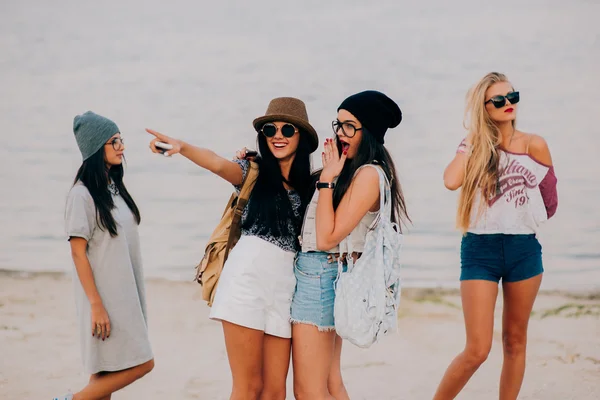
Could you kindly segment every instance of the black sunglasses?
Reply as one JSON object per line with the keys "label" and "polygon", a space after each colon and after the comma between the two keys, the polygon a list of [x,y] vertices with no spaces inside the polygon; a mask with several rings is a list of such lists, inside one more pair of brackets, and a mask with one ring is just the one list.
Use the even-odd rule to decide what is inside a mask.
{"label": "black sunglasses", "polygon": [[[261,131],[266,137],[271,138],[275,136],[279,128],[273,123],[267,123],[262,126]],[[289,123],[285,123],[280,129],[283,136],[287,138],[291,138],[298,131],[296,127]]]}
{"label": "black sunglasses", "polygon": [[495,107],[497,108],[501,108],[505,106],[506,104],[506,100],[507,100],[512,104],[516,104],[518,103],[520,99],[520,95],[518,91],[514,92],[512,92],[507,94],[506,96],[500,95],[495,96],[486,101],[485,104],[492,102]]}

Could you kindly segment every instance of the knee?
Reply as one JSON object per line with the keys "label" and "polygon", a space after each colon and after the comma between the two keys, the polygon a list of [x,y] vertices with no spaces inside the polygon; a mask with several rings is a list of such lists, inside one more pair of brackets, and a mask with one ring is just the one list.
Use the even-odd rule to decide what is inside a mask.
{"label": "knee", "polygon": [[271,385],[265,385],[261,392],[260,396],[261,400],[285,400],[287,391],[286,392],[286,387],[285,383],[282,385],[273,386]]}
{"label": "knee", "polygon": [[259,376],[248,380],[244,382],[234,382],[233,392],[239,395],[239,399],[254,400],[258,400],[261,396],[262,391],[263,393],[263,383],[262,378]]}
{"label": "knee", "polygon": [[154,363],[154,359],[151,360],[137,367],[137,371],[138,375],[137,374],[137,379],[141,378],[153,370],[155,364]]}
{"label": "knee", "polygon": [[515,332],[507,331],[503,333],[503,345],[504,353],[509,356],[519,356],[525,353],[526,347],[526,333],[522,332]]}
{"label": "knee", "polygon": [[147,365],[147,373],[151,372],[154,368],[155,365],[154,358],[146,363]]}
{"label": "knee", "polygon": [[294,396],[295,400],[333,400],[334,398],[327,393],[320,393],[302,392],[298,392],[294,391],[295,398]]}
{"label": "knee", "polygon": [[344,398],[343,395],[346,391],[343,381],[341,376],[330,376],[328,380],[328,385],[327,383],[329,393],[335,398]]}
{"label": "knee", "polygon": [[286,398],[286,391],[274,391],[268,390],[270,391],[262,391],[260,398],[262,400],[285,400]]}
{"label": "knee", "polygon": [[464,352],[469,369],[470,368],[476,369],[487,360],[489,353],[491,349],[491,345],[483,344],[478,344],[476,345],[468,345]]}
{"label": "knee", "polygon": [[310,398],[310,395],[306,389],[296,384],[294,386],[294,398],[297,400],[305,400]]}
{"label": "knee", "polygon": [[321,388],[295,384],[294,387],[294,396],[296,400],[325,400],[332,399],[326,387]]}

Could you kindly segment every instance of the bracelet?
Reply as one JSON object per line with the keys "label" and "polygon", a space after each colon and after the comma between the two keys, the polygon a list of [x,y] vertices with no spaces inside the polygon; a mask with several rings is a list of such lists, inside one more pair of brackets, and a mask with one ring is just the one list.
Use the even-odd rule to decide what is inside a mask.
{"label": "bracelet", "polygon": [[325,188],[330,189],[334,189],[335,187],[335,183],[331,182],[322,182],[318,181],[316,185],[317,189],[321,189]]}

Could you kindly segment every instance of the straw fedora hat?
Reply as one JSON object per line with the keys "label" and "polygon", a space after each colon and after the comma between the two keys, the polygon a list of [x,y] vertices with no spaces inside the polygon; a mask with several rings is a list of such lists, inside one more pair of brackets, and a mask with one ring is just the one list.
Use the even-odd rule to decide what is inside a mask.
{"label": "straw fedora hat", "polygon": [[263,125],[268,122],[278,121],[289,122],[308,135],[310,145],[311,153],[315,151],[318,147],[318,136],[315,130],[310,124],[304,102],[296,98],[290,97],[279,97],[270,101],[265,115],[254,119],[253,124],[256,131],[259,132]]}

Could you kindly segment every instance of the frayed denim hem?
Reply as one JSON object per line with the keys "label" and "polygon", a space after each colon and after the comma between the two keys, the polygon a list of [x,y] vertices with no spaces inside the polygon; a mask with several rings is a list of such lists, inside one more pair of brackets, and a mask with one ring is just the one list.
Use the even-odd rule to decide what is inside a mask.
{"label": "frayed denim hem", "polygon": [[319,325],[315,323],[310,321],[298,320],[291,318],[290,319],[291,324],[303,324],[310,325],[315,327],[321,332],[330,332],[335,331],[335,326],[319,326]]}

